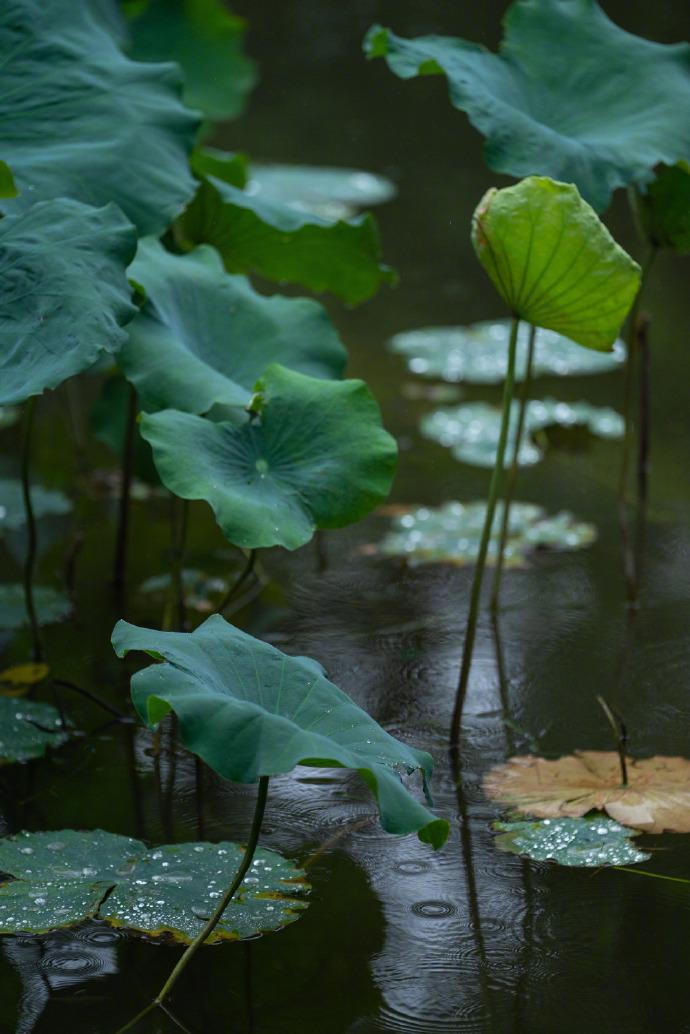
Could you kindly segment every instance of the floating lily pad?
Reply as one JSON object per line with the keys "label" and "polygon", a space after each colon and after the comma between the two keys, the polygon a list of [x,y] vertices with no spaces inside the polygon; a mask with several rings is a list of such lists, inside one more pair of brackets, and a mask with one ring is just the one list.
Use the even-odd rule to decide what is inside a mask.
{"label": "floating lily pad", "polygon": [[396,186],[388,178],[357,169],[294,165],[270,164],[265,165],[252,163],[248,192],[257,196],[281,202],[295,209],[316,214],[328,219],[346,218],[358,209],[384,203],[396,195]]}
{"label": "floating lily pad", "polygon": [[[390,341],[390,351],[404,356],[410,372],[429,378],[437,378],[452,383],[463,382],[481,384],[502,383],[506,375],[508,344],[511,320],[506,319],[479,322],[463,327],[425,327],[397,334]],[[533,376],[575,376],[604,373],[617,369],[625,360],[625,349],[622,341],[617,341],[612,352],[604,353],[588,349],[556,332],[539,328],[536,333],[532,369]],[[520,381],[525,378],[530,327],[522,321],[518,331],[515,378]]]}
{"label": "floating lily pad", "polygon": [[[210,576],[204,572],[196,569],[183,569],[181,576],[186,606],[201,613],[209,613],[216,609],[215,604],[221,596],[227,592],[229,585],[226,579]],[[169,594],[173,582],[171,574],[164,574],[147,578],[138,589],[141,593],[159,595],[165,597]]]}
{"label": "floating lily pad", "polygon": [[[23,762],[43,756],[48,748],[56,748],[65,743],[68,737],[62,727],[60,716],[56,708],[49,704],[27,700],[12,699],[0,696],[0,764]],[[3,871],[0,860],[0,871]]]}
{"label": "floating lily pad", "polygon": [[8,215],[0,220],[0,275],[5,286],[0,299],[0,404],[17,403],[56,385],[91,366],[105,352],[115,352],[127,338],[123,327],[135,313],[125,272],[136,247],[136,231],[114,204],[99,209],[63,198],[35,204],[20,215]]}
{"label": "floating lily pad", "polygon": [[575,867],[592,867],[629,865],[648,860],[651,855],[636,848],[630,840],[637,833],[608,818],[602,817],[584,818],[571,818],[547,819],[539,821],[494,822],[493,829],[500,834],[495,839],[496,847],[500,850],[524,856],[537,861],[554,861],[561,865]]}
{"label": "floating lily pad", "polygon": [[[448,502],[439,507],[419,507],[400,512],[394,517],[391,530],[373,549],[381,555],[406,557],[412,565],[423,563],[438,562],[462,565],[474,563],[478,552],[486,511],[486,502],[461,503]],[[524,566],[530,554],[539,549],[571,550],[586,547],[596,540],[596,528],[591,524],[577,521],[572,514],[564,511],[550,517],[541,506],[514,501],[510,507],[508,536],[504,554],[504,565],[508,567]],[[502,519],[502,507],[499,503],[487,557],[487,564],[495,564]]]}
{"label": "floating lily pad", "polygon": [[[25,605],[24,589],[21,584],[0,584],[0,629],[18,629],[28,623]],[[63,620],[68,617],[72,609],[72,605],[68,598],[50,587],[42,586],[34,586],[33,595],[39,624],[50,624]]]}
{"label": "floating lily pad", "polygon": [[690,49],[684,42],[665,46],[633,35],[614,24],[594,0],[516,0],[505,15],[505,34],[498,55],[463,39],[435,36],[404,39],[377,25],[368,32],[364,47],[370,57],[384,57],[393,72],[405,80],[419,75],[446,74],[452,106],[466,112],[473,125],[486,136],[485,157],[493,170],[519,177],[537,172],[576,184],[584,197],[598,210],[606,208],[615,187],[649,180],[657,162],[671,164],[690,155]]}
{"label": "floating lily pad", "polygon": [[263,296],[256,292],[245,277],[228,275],[216,250],[206,245],[184,255],[174,255],[164,249],[157,240],[141,241],[136,258],[130,269],[131,278],[144,288],[148,300],[129,327],[129,340],[120,353],[120,364],[147,410],[170,408],[197,413],[206,413],[216,404],[244,407],[249,403],[255,381],[273,361],[315,377],[340,377],[345,369],[346,353],[324,308],[313,300]]}
{"label": "floating lily pad", "polygon": [[[22,527],[26,521],[26,516],[22,491],[22,483],[18,480],[0,478],[0,534],[6,530],[15,530]],[[70,500],[62,493],[58,491],[46,489],[40,486],[31,485],[31,500],[34,514],[37,519],[48,516],[61,516],[69,512],[71,508]]]}
{"label": "floating lily pad", "polygon": [[[420,430],[424,436],[450,448],[454,457],[460,461],[473,465],[490,468],[494,466],[500,430],[501,410],[482,402],[464,403],[457,407],[438,410],[421,419]],[[539,431],[552,427],[585,427],[591,434],[605,438],[620,438],[624,430],[623,418],[609,407],[596,407],[585,402],[569,403],[548,399],[529,400],[525,414],[524,431],[518,457],[519,464],[525,466],[539,462],[544,457],[544,448],[533,441],[531,437]],[[505,460],[507,465],[511,462],[520,403],[514,400],[511,407],[508,443]]]}
{"label": "floating lily pad", "polygon": [[202,499],[208,501],[225,536],[234,544],[249,549],[280,545],[293,550],[309,541],[317,528],[341,527],[360,519],[387,496],[396,463],[396,442],[382,429],[378,407],[363,382],[318,380],[273,364],[255,386],[251,415],[243,424],[218,423],[172,409],[141,416],[141,435],[150,443],[161,480],[175,494],[186,499]]}
{"label": "floating lily pad", "polygon": [[246,25],[244,19],[232,14],[221,0],[150,0],[137,6],[143,10],[131,23],[131,56],[139,61],[174,61],[181,66],[184,74],[184,101],[191,108],[201,110],[209,120],[233,119],[242,112],[248,95],[256,81],[255,63],[242,52]]}
{"label": "floating lily pad", "polygon": [[[7,212],[27,208],[39,200],[67,196],[97,206],[113,201],[143,234],[159,234],[170,224],[194,193],[195,183],[187,163],[199,122],[198,116],[180,103],[180,74],[174,65],[136,63],[123,56],[103,18],[94,17],[91,3],[66,0],[5,0],[0,8],[0,48],[4,56],[1,75],[0,116],[3,126],[3,156],[12,168],[20,194],[17,199],[2,203]],[[90,279],[97,284],[99,275],[94,271]]]}
{"label": "floating lily pad", "polygon": [[[0,934],[22,932],[43,933],[95,918],[146,936],[189,943],[199,931],[237,871],[243,851],[236,843],[192,843],[148,849],[140,841],[98,830],[87,832],[63,830],[52,832],[22,833],[0,840],[0,872],[14,878],[0,886]],[[258,849],[251,870],[225,912],[223,920],[206,942],[242,939],[281,928],[297,919],[308,903],[303,899],[308,887],[303,872],[274,851]]]}

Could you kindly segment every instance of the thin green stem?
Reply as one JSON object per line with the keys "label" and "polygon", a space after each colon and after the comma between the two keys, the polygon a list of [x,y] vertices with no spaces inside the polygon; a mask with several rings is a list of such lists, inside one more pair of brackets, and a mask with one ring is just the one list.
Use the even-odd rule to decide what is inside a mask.
{"label": "thin green stem", "polygon": [[33,645],[33,658],[36,663],[44,660],[44,654],[34,598],[33,585],[37,553],[37,534],[35,517],[32,504],[30,486],[30,462],[31,442],[35,408],[35,396],[26,401],[22,446],[21,473],[23,499],[25,508],[28,539],[23,578],[26,611],[29,619]]}
{"label": "thin green stem", "polygon": [[248,554],[245,565],[240,574],[221,601],[217,607],[215,613],[222,615],[224,611],[246,580],[252,575],[257,558],[258,550],[252,549]]}
{"label": "thin green stem", "polygon": [[131,488],[133,473],[133,461],[137,404],[137,397],[135,389],[130,384],[122,456],[121,479],[114,563],[113,581],[116,589],[121,592],[124,587],[126,579],[126,565],[130,510]]}
{"label": "thin green stem", "polygon": [[536,326],[531,325],[529,335],[525,375],[520,398],[520,405],[510,468],[506,483],[500,535],[490,606],[493,613],[497,613],[499,601],[505,551],[509,530],[510,510],[515,491],[519,467],[519,455],[524,431],[525,419],[530,395],[536,331]]}
{"label": "thin green stem", "polygon": [[175,625],[178,631],[184,631],[186,627],[185,589],[183,572],[188,522],[188,500],[179,500],[177,496],[171,495],[170,500],[170,527],[172,560],[170,589],[162,623],[163,630],[170,631]]}
{"label": "thin green stem", "polygon": [[602,695],[597,695],[596,699],[604,712],[613,734],[616,750],[618,754],[621,777],[621,786],[624,787],[628,786],[628,778],[626,752],[627,744],[627,732],[625,724],[619,717],[615,715],[611,707]]}
{"label": "thin green stem", "polygon": [[475,639],[484,570],[499,490],[504,474],[504,461],[509,427],[514,386],[515,363],[519,322],[519,318],[514,315],[511,327],[508,354],[508,363],[503,393],[501,426],[495,462],[490,484],[483,530],[474,571],[460,674],[451,726],[450,737],[451,747],[456,746],[459,738],[461,719],[468,685]]}
{"label": "thin green stem", "polygon": [[198,950],[208,938],[220,921],[229,903],[239,888],[251,865],[256,851],[264,814],[270,777],[262,776],[259,781],[257,797],[250,835],[242,860],[234,879],[203,928],[185,950],[155,999],[131,1021],[119,1030],[116,1034],[124,1034],[135,1027],[137,1023],[166,1000],[180,977]]}

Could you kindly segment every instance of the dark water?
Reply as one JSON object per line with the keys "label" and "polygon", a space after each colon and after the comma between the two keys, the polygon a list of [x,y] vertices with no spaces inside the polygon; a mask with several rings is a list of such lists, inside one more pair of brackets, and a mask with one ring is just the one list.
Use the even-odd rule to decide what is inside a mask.
{"label": "dark water", "polygon": [[[262,842],[304,862],[323,847],[309,868],[314,894],[306,916],[285,931],[247,944],[204,949],[176,989],[172,1008],[189,1030],[258,1034],[340,1034],[478,1032],[678,1034],[690,1030],[687,966],[690,896],[683,886],[616,871],[570,871],[496,852],[488,825],[498,813],[479,789],[482,772],[515,750],[556,754],[580,747],[609,749],[611,737],[594,699],[602,691],[627,717],[632,754],[690,754],[690,529],[688,402],[690,391],[688,262],[661,257],[645,302],[653,313],[653,470],[640,614],[626,618],[615,512],[616,442],[595,442],[576,450],[555,449],[520,477],[519,497],[596,522],[600,539],[590,551],[538,558],[528,570],[508,573],[498,636],[482,618],[463,733],[463,795],[454,793],[444,749],[460,653],[470,572],[363,559],[357,548],[382,534],[378,517],[326,538],[328,570],[318,575],[316,551],[268,555],[264,564],[275,579],[262,598],[237,616],[244,626],[291,653],[310,654],[390,731],[434,753],[436,809],[453,823],[449,844],[436,855],[412,838],[389,838],[379,829],[370,798],[355,777],[304,769],[273,781]],[[415,431],[430,403],[406,398],[404,365],[382,348],[391,333],[418,325],[460,323],[503,314],[474,258],[467,238],[470,214],[485,188],[502,180],[484,170],[479,137],[448,104],[442,79],[402,83],[359,56],[360,39],[372,20],[393,24],[403,35],[440,30],[495,44],[502,4],[294,0],[290,3],[236,4],[252,20],[251,48],[262,63],[262,80],[248,112],[219,141],[265,159],[352,165],[391,175],[399,185],[399,198],[378,212],[387,259],[401,273],[401,286],[354,311],[329,305],[352,355],[349,373],[368,379],[402,448],[394,500],[434,503],[483,497],[489,474],[459,464]],[[179,755],[171,799],[159,792],[143,730],[104,724],[102,711],[75,703],[74,719],[88,734],[33,768],[2,772],[5,829],[102,828],[156,842],[174,839],[244,839],[253,807],[253,790],[206,778],[203,813],[195,800],[193,763]],[[96,923],[74,933],[4,940],[0,949],[0,1031],[109,1033],[145,1004],[170,970],[177,950],[129,940]],[[42,406],[35,465],[37,479],[70,489],[78,501],[74,517],[43,527],[42,578],[57,584],[77,527],[87,534],[76,565],[76,617],[46,631],[55,670],[120,702],[126,701],[128,676],[107,645],[116,614],[107,591],[114,507],[89,488],[71,445],[64,395]],[[167,569],[168,506],[163,499],[134,505],[132,585]],[[627,29],[668,43],[690,33],[688,5],[662,0],[603,5]],[[202,503],[193,507],[187,564],[223,574],[237,562]],[[537,383],[539,394],[620,405],[620,374]],[[690,877],[689,837],[644,838],[656,850],[647,869]],[[622,243],[636,250],[624,203],[617,201],[609,221]],[[17,578],[22,542],[17,536],[4,546],[3,576]],[[144,596],[132,596],[127,617],[146,624],[160,619]],[[16,433],[4,431],[3,471],[13,469]],[[150,1034],[178,1029],[161,1013],[141,1024]],[[82,466],[113,464],[106,450],[90,448]],[[3,663],[22,659],[27,645],[20,640],[7,647]],[[85,378],[76,390],[85,409],[96,387]],[[469,390],[469,397],[498,399],[498,389]],[[171,786],[170,757],[163,757],[162,783]]]}

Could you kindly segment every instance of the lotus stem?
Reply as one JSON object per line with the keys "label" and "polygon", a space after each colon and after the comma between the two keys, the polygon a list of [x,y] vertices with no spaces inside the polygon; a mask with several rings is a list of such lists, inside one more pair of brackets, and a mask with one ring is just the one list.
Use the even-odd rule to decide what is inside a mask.
{"label": "lotus stem", "polygon": [[114,563],[113,582],[117,591],[122,592],[126,579],[126,568],[132,479],[133,473],[133,460],[137,403],[137,397],[135,389],[130,384],[122,457],[120,494]]}
{"label": "lotus stem", "polygon": [[21,467],[22,492],[26,517],[28,540],[23,579],[25,604],[30,626],[33,646],[33,660],[38,663],[44,660],[44,654],[34,598],[33,585],[37,553],[37,534],[35,516],[32,504],[30,486],[30,462],[31,442],[35,410],[35,396],[27,400],[25,407]]}
{"label": "lotus stem", "polygon": [[242,861],[231,884],[220,900],[206,924],[184,951],[156,998],[132,1020],[116,1033],[123,1034],[135,1027],[139,1021],[164,1002],[169,996],[174,986],[198,950],[205,942],[219,923],[229,903],[239,888],[251,865],[258,845],[258,841],[263,820],[268,792],[269,777],[263,775],[259,781],[258,792],[249,840],[246,846]]}
{"label": "lotus stem", "polygon": [[636,329],[636,340],[640,367],[639,372],[639,440],[637,463],[637,491],[638,505],[640,509],[645,507],[647,499],[651,429],[650,418],[651,414],[650,403],[651,399],[650,382],[651,365],[649,343],[649,331],[650,319],[646,313],[641,312],[638,317]]}
{"label": "lotus stem", "polygon": [[245,565],[239,576],[227,592],[216,609],[215,613],[222,615],[224,611],[244,583],[252,574],[256,563],[258,551],[253,548],[248,554]]}
{"label": "lotus stem", "polygon": [[474,647],[484,571],[499,490],[504,474],[504,463],[514,386],[515,364],[519,323],[519,317],[513,316],[509,342],[507,369],[503,393],[501,426],[495,462],[490,484],[485,517],[480,544],[474,571],[459,681],[451,724],[450,739],[451,747],[455,747],[458,743],[462,713],[468,685]]}
{"label": "lotus stem", "polygon": [[536,325],[530,325],[525,375],[520,398],[520,404],[510,469],[506,483],[500,535],[490,606],[494,615],[498,609],[505,552],[509,529],[510,511],[517,481],[519,466],[519,456],[524,430],[525,418],[530,396],[536,329]]}
{"label": "lotus stem", "polygon": [[188,500],[181,500],[181,508],[178,498],[171,494],[170,499],[170,525],[172,561],[170,590],[163,617],[162,626],[164,631],[171,631],[176,623],[177,631],[186,631],[186,616],[185,593],[183,570],[188,522]]}
{"label": "lotus stem", "polygon": [[613,733],[617,753],[618,753],[621,776],[621,786],[625,788],[628,784],[628,778],[626,752],[627,742],[627,730],[625,724],[620,717],[615,715],[611,707],[602,695],[597,695],[597,701],[602,708]]}

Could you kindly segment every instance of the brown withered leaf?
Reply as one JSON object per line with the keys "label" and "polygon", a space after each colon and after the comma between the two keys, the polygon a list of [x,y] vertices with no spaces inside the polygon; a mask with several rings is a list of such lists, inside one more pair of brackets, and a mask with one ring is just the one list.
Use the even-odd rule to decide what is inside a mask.
{"label": "brown withered leaf", "polygon": [[617,752],[578,751],[553,761],[531,755],[517,756],[491,769],[484,778],[483,786],[487,796],[526,814],[542,818],[572,817],[581,816],[594,809],[602,810],[621,824],[651,833],[674,832],[690,832],[690,758],[658,756],[647,759],[627,758],[628,786],[622,786],[619,759]]}

